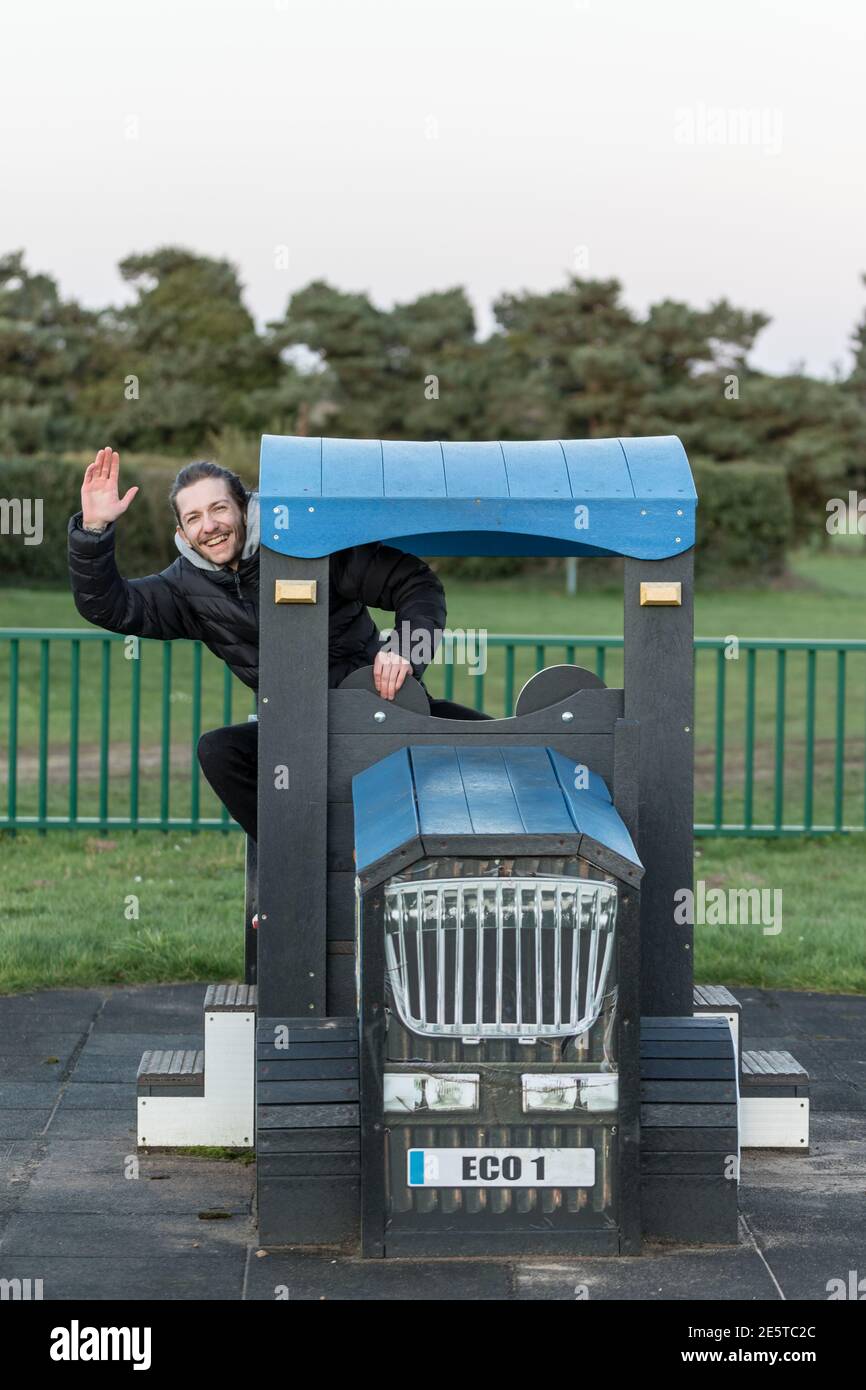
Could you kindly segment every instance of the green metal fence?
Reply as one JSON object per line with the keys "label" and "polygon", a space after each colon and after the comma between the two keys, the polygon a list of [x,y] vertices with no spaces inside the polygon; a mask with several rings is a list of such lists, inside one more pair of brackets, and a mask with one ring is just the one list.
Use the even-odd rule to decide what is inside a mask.
{"label": "green metal fence", "polygon": [[[86,629],[53,630],[0,628],[0,736],[7,735],[1,763],[0,828],[151,828],[182,831],[237,829],[200,775],[194,749],[203,730],[246,719],[255,709],[253,694],[198,642],[157,643]],[[866,826],[866,641],[702,638],[695,640],[696,714],[696,830],[697,834],[776,835],[862,831]],[[587,666],[613,687],[622,684],[622,637],[489,635],[476,646],[449,634],[424,678],[430,692],[499,714],[511,713],[520,687],[536,671],[561,661]]]}

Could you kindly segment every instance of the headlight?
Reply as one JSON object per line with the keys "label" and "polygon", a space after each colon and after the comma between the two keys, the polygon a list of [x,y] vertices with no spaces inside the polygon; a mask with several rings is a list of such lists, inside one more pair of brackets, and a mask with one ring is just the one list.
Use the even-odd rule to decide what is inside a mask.
{"label": "headlight", "polygon": [[550,1073],[533,1075],[522,1075],[522,1108],[525,1113],[541,1111],[552,1112],[572,1111],[580,1109],[592,1112],[616,1110],[618,1102],[618,1075],[605,1073],[575,1074]]}
{"label": "headlight", "polygon": [[479,1099],[479,1074],[384,1073],[384,1109],[391,1112],[410,1113],[421,1111],[473,1111],[478,1109]]}

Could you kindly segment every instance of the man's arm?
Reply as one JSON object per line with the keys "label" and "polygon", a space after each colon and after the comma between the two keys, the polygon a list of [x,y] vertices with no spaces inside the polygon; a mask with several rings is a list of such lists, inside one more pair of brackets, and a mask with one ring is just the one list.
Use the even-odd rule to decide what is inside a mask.
{"label": "man's arm", "polygon": [[82,489],[82,511],[70,519],[68,530],[68,557],[71,586],[77,611],[88,621],[107,630],[125,634],[169,640],[188,636],[173,590],[163,574],[127,581],[120,575],[115,562],[115,521],[128,507],[139,489],[133,487],[121,499],[118,494],[119,455],[107,449],[99,451],[94,462],[87,468]]}
{"label": "man's arm", "polygon": [[[381,543],[372,543],[352,548],[346,572],[345,585],[367,605],[395,613],[395,634],[387,649],[392,653],[398,653],[410,662],[412,674],[420,679],[437,648],[446,619],[446,604],[444,587],[431,568],[418,557]],[[398,675],[397,688],[402,681]]]}

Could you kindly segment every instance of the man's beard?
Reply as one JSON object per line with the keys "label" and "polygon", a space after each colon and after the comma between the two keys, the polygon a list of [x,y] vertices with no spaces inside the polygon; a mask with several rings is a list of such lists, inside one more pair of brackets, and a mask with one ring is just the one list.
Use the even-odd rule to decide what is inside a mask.
{"label": "man's beard", "polygon": [[217,533],[224,538],[218,543],[207,544],[203,542],[191,542],[195,550],[213,563],[223,566],[230,564],[239,559],[242,553],[246,534],[236,528],[232,528],[223,533]]}

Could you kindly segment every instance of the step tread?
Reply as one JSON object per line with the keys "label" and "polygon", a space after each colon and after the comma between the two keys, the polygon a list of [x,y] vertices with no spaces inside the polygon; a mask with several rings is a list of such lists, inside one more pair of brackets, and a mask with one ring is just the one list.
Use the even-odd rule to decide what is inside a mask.
{"label": "step tread", "polygon": [[205,995],[204,1010],[208,1012],[255,1011],[257,1003],[257,986],[253,984],[209,984]]}
{"label": "step tread", "polygon": [[760,1084],[761,1079],[767,1077],[808,1079],[808,1072],[793,1056],[790,1052],[782,1050],[760,1050],[753,1049],[742,1051],[742,1079],[745,1084]]}
{"label": "step tread", "polygon": [[725,985],[707,985],[695,984],[693,992],[693,1005],[694,1009],[720,1008],[726,1011],[740,1011],[741,1005],[737,999]]}
{"label": "step tread", "polygon": [[204,1077],[204,1059],[205,1055],[203,1050],[148,1050],[143,1053],[138,1070],[137,1080],[139,1085],[157,1084],[164,1085],[168,1084],[187,1085],[202,1081]]}

